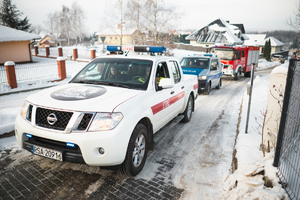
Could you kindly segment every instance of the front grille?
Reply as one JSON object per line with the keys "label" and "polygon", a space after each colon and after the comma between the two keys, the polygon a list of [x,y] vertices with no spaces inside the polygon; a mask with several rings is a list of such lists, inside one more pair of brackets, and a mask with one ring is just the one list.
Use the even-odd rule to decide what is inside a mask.
{"label": "front grille", "polygon": [[[64,131],[66,127],[73,114],[72,112],[68,112],[53,110],[41,108],[37,108],[36,111],[36,125],[46,128],[58,130]],[[53,125],[49,124],[47,118],[50,114],[55,114],[57,118],[57,121]]]}
{"label": "front grille", "polygon": [[33,107],[32,105],[29,105],[28,112],[27,120],[31,122],[32,111]]}
{"label": "front grille", "polygon": [[78,145],[75,144],[75,147],[70,147],[66,146],[66,144],[67,143],[58,141],[42,138],[36,136],[32,136],[32,138],[28,138],[26,137],[28,142],[30,142],[32,144],[47,148],[55,150],[64,151],[68,150],[66,151],[77,153],[81,153],[81,151]]}
{"label": "front grille", "polygon": [[84,115],[77,129],[80,130],[86,130],[87,127],[90,121],[93,116],[93,114],[84,114]]}

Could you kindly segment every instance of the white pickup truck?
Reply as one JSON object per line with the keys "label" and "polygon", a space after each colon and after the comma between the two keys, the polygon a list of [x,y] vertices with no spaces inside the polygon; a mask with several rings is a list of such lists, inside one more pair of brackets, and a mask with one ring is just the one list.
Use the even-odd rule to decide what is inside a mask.
{"label": "white pickup truck", "polygon": [[62,161],[82,163],[92,166],[117,166],[122,173],[131,176],[135,176],[142,170],[146,160],[148,149],[153,149],[153,135],[174,118],[180,114],[184,115],[183,122],[188,122],[191,118],[195,100],[197,98],[198,82],[197,76],[191,75],[183,75],[181,68],[177,60],[171,57],[143,55],[129,56],[112,55],[94,59],[76,75],[67,84],[45,89],[27,97],[20,114],[16,117],[15,130],[16,138],[20,146],[34,154]]}

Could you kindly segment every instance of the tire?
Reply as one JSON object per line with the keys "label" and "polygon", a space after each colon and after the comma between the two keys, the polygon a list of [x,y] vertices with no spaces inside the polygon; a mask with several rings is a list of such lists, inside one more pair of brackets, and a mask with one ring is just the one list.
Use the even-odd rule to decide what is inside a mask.
{"label": "tire", "polygon": [[184,114],[183,112],[184,117],[181,122],[186,123],[190,121],[191,119],[193,110],[194,102],[192,95],[190,95],[185,109]]}
{"label": "tire", "polygon": [[206,90],[204,92],[205,95],[209,95],[211,89],[210,82],[207,86]]}
{"label": "tire", "polygon": [[234,80],[239,80],[239,78],[238,73],[234,73]]}
{"label": "tire", "polygon": [[127,176],[136,176],[143,168],[147,157],[148,149],[148,132],[146,127],[142,124],[137,124],[137,125],[133,131],[133,132],[129,141],[125,159],[120,168],[119,171],[123,174]]}
{"label": "tire", "polygon": [[251,77],[251,71],[247,72],[245,72],[244,75],[244,77]]}
{"label": "tire", "polygon": [[220,78],[218,85],[217,84],[216,89],[220,89],[220,88],[222,85],[222,79]]}

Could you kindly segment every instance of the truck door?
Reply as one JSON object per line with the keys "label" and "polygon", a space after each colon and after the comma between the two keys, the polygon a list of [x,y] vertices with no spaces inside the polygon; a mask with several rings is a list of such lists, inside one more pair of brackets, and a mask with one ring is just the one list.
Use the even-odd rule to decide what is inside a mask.
{"label": "truck door", "polygon": [[168,67],[167,62],[159,62],[156,67],[155,75],[156,77],[154,94],[153,98],[153,102],[151,106],[151,107],[155,122],[155,127],[153,127],[153,130],[156,131],[168,122],[169,122],[172,117],[174,112],[172,112],[176,109],[174,103],[172,103],[172,98],[174,95],[174,88],[162,89],[158,86],[161,79],[166,78],[170,78],[170,73]]}
{"label": "truck door", "polygon": [[183,79],[180,72],[179,65],[176,60],[172,61],[172,60],[168,62],[168,64],[172,77],[174,81],[174,86],[172,92],[173,92],[172,97],[172,101],[174,105],[173,116],[177,115],[182,110],[184,103],[184,98],[186,94],[185,93],[186,88],[185,87]]}
{"label": "truck door", "polygon": [[209,71],[211,82],[211,86],[212,88],[216,86],[218,84],[218,80],[219,66],[217,60],[218,59],[211,59],[210,73]]}

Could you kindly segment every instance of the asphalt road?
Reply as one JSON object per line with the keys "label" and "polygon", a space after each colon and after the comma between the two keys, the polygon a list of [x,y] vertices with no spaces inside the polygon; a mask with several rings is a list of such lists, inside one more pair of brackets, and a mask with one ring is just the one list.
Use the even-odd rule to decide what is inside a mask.
{"label": "asphalt road", "polygon": [[128,178],[112,170],[107,170],[80,164],[68,163],[53,160],[32,155],[26,151],[21,151],[11,154],[0,162],[0,199],[220,199],[222,195],[222,177],[231,172],[232,154],[236,136],[236,129],[238,118],[235,114],[238,112],[241,100],[246,89],[246,84],[250,79],[242,77],[237,81],[224,77],[221,89],[213,89],[209,95],[199,95],[195,105],[195,111],[190,122],[185,124],[181,123],[176,124],[176,119],[155,136],[156,143],[153,151],[149,151],[147,161],[143,170],[139,175],[133,178]]}

